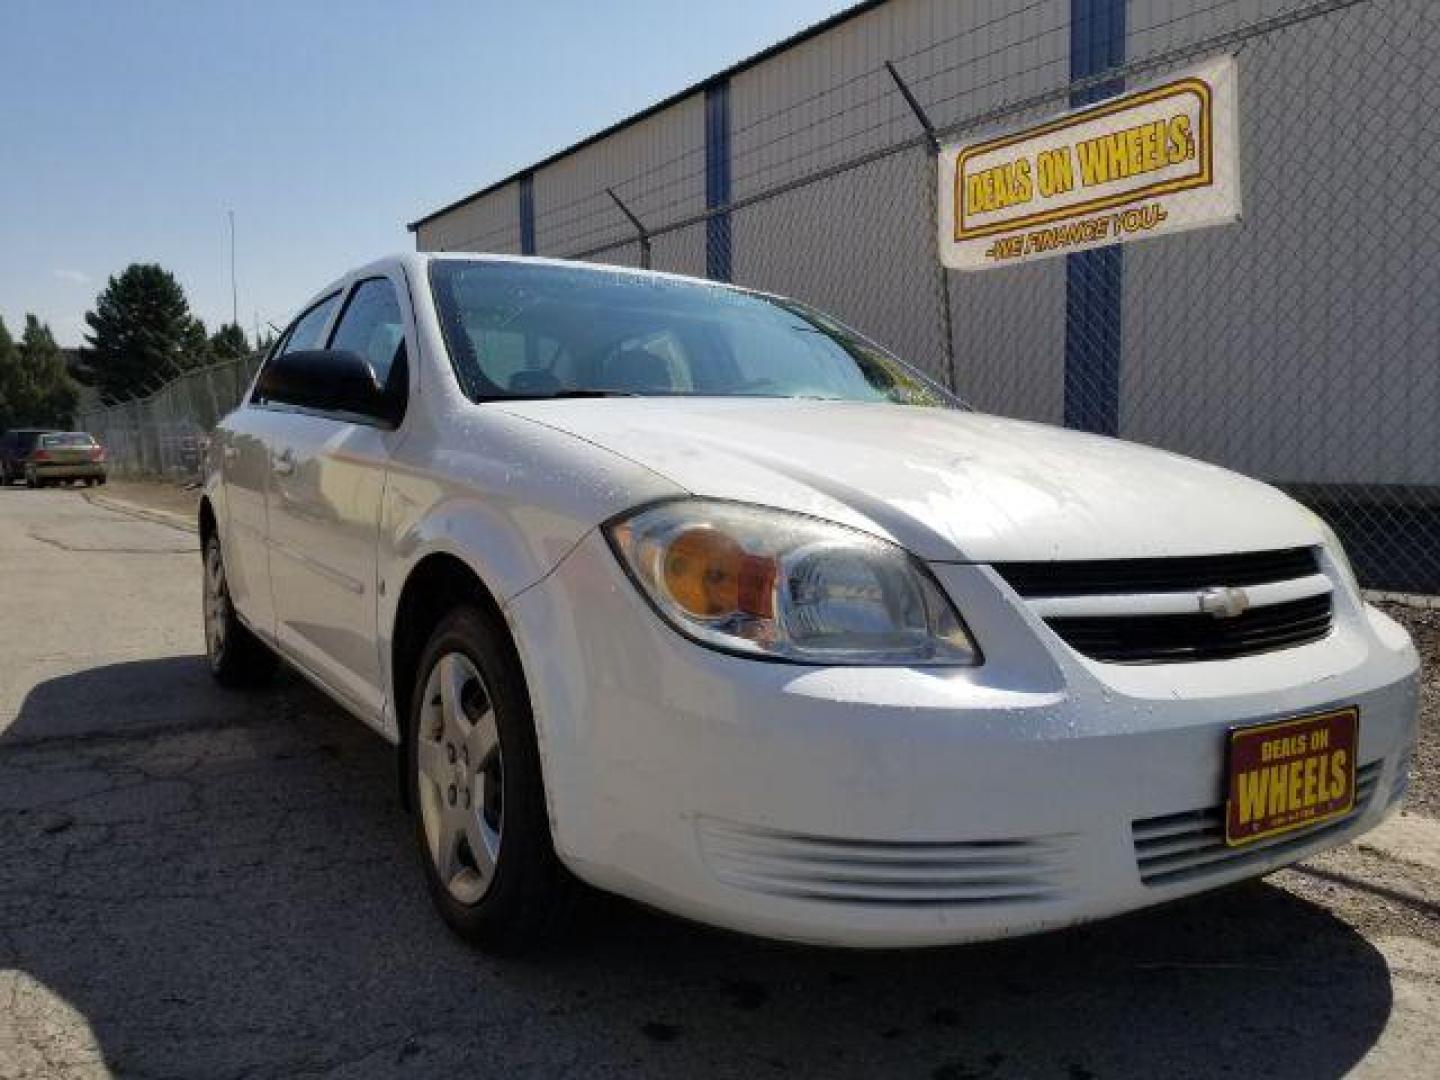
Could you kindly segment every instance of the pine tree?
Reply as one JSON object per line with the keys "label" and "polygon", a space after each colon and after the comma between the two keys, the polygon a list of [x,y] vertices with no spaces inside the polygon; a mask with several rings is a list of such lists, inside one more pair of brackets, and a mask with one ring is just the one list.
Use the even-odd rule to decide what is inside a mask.
{"label": "pine tree", "polygon": [[18,354],[3,318],[0,318],[0,430],[6,430],[19,424],[19,418],[16,409],[15,395],[18,387]]}
{"label": "pine tree", "polygon": [[78,388],[67,372],[64,357],[48,326],[43,324],[32,314],[27,314],[25,327],[17,350],[18,391],[13,408],[24,414],[18,418],[33,425],[65,427],[71,424],[78,397]]}
{"label": "pine tree", "polygon": [[88,348],[83,355],[87,377],[106,398],[124,400],[145,394],[189,368],[203,365],[209,358],[209,343],[202,324],[192,317],[183,290],[171,273],[154,264],[133,264],[117,277],[112,276],[85,319],[91,331],[87,336]]}
{"label": "pine tree", "polygon": [[225,323],[210,337],[210,349],[215,360],[220,361],[242,358],[248,355],[251,350],[244,331],[238,324]]}
{"label": "pine tree", "polygon": [[78,396],[78,389],[66,371],[63,354],[56,343],[50,330],[32,314],[27,314],[25,328],[18,346],[0,320],[0,429],[21,426],[67,426],[71,423]]}

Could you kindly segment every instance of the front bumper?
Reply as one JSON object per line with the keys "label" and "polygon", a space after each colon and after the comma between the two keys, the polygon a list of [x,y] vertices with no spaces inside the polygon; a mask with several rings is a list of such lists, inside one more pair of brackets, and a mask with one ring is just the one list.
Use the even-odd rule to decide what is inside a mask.
{"label": "front bumper", "polygon": [[[1027,611],[986,566],[934,567],[979,640],[988,662],[975,669],[818,668],[748,660],[703,649],[664,626],[639,596],[600,537],[592,534],[546,579],[507,604],[534,700],[556,849],[572,871],[593,884],[685,916],[742,931],[792,940],[869,947],[931,945],[1018,935],[1111,915],[1258,875],[1343,841],[1377,824],[1400,797],[1416,712],[1416,657],[1402,630],[1338,592],[1335,630],[1315,644],[1240,660],[1146,667],[1095,664],[1072,652]],[[1206,812],[1220,804],[1225,733],[1229,726],[1352,704],[1360,708],[1361,803],[1345,820],[1233,852],[1205,832]],[[1192,836],[1174,831],[1177,814],[1197,822]]]}

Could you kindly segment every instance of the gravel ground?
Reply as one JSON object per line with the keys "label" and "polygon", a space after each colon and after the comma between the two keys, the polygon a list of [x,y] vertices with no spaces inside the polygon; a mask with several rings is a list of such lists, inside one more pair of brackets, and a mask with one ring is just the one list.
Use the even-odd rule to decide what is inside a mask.
{"label": "gravel ground", "polygon": [[1389,615],[1404,624],[1411,633],[1421,657],[1422,667],[1421,701],[1418,739],[1412,767],[1411,787],[1407,800],[1408,811],[1440,819],[1440,609],[1412,607],[1400,604],[1388,603],[1380,605]]}

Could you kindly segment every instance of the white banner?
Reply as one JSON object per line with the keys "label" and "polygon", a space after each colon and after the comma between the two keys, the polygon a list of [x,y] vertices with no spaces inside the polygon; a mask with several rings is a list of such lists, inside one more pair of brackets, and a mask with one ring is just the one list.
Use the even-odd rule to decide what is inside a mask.
{"label": "white banner", "polygon": [[1013,264],[1238,220],[1241,210],[1237,144],[1238,132],[1237,74],[1234,58],[1227,56],[1170,77],[1158,85],[1098,102],[1029,129],[983,141],[942,147],[939,172],[939,251],[944,266],[969,270]]}

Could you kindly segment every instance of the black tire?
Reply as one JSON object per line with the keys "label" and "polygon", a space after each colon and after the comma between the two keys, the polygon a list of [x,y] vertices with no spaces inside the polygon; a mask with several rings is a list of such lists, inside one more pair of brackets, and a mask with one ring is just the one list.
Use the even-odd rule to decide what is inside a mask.
{"label": "black tire", "polygon": [[[418,852],[432,901],[448,926],[466,942],[495,955],[517,955],[559,937],[568,923],[579,887],[554,854],[531,705],[523,680],[503,629],[477,608],[461,606],[441,620],[423,650],[417,668],[406,733],[406,774]],[[427,836],[421,786],[419,739],[435,722],[436,706],[426,699],[432,676],[442,658],[457,652],[468,659],[484,684],[478,689],[481,709],[488,698],[499,746],[501,807],[498,852],[482,894],[472,902],[457,900],[440,876]],[[481,775],[475,773],[477,793]]]}
{"label": "black tire", "polygon": [[26,487],[32,489],[37,489],[44,485],[32,471],[27,471],[25,478]]}
{"label": "black tire", "polygon": [[262,685],[272,678],[278,665],[278,657],[240,621],[231,602],[219,537],[212,534],[206,541],[203,554],[205,567],[202,600],[208,661],[212,675],[222,685],[233,689]]}

